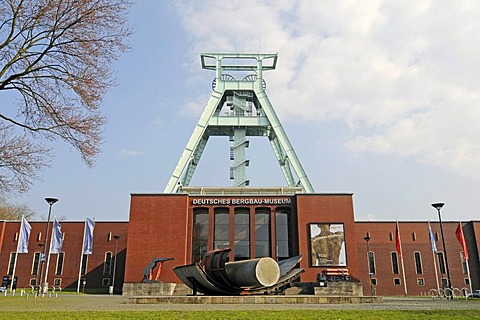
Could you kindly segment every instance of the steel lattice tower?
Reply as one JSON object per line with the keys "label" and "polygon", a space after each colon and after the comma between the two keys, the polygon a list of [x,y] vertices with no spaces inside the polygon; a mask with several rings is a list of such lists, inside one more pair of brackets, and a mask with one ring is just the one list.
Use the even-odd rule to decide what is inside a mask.
{"label": "steel lattice tower", "polygon": [[[246,175],[246,168],[249,164],[246,154],[246,149],[249,145],[248,136],[267,136],[289,187],[301,187],[304,192],[313,193],[313,188],[268,98],[266,94],[266,83],[263,77],[263,71],[276,69],[277,54],[262,54],[202,53],[201,58],[202,68],[216,72],[212,85],[213,92],[173,173],[165,189],[165,193],[177,193],[182,186],[188,186],[210,136],[224,136],[229,137],[232,144],[230,148],[230,158],[233,162],[230,171],[230,177],[235,187],[244,187],[250,185]],[[240,81],[227,72],[230,72],[241,75]]]}

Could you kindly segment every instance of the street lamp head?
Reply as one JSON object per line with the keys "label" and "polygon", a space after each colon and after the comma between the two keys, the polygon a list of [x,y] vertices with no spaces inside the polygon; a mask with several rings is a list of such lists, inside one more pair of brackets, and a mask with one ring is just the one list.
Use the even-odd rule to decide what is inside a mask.
{"label": "street lamp head", "polygon": [[371,238],[368,234],[363,238],[363,239],[368,242]]}
{"label": "street lamp head", "polygon": [[116,240],[117,240],[121,237],[119,235],[115,235],[112,237]]}
{"label": "street lamp head", "polygon": [[45,201],[50,205],[51,205],[55,204],[58,200],[59,199],[48,197],[44,199],[46,200]]}
{"label": "street lamp head", "polygon": [[446,204],[444,203],[434,203],[432,204],[431,205],[431,206],[438,210],[439,210]]}

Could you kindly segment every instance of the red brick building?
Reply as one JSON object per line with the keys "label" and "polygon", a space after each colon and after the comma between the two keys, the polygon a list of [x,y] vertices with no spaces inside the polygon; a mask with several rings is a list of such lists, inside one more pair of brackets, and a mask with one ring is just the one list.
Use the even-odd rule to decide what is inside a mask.
{"label": "red brick building", "polygon": [[[310,251],[310,226],[319,223],[335,224],[344,230],[344,258],[348,260],[348,267],[352,277],[359,279],[357,256],[357,248],[355,242],[355,223],[353,217],[352,194],[301,194],[281,195],[281,187],[276,195],[259,196],[255,195],[212,196],[180,194],[132,195],[129,227],[129,231],[125,282],[137,282],[143,275],[143,269],[154,258],[175,258],[175,260],[166,262],[162,274],[161,280],[167,282],[179,282],[173,271],[173,266],[188,264],[199,260],[203,252],[225,247],[232,248],[230,261],[266,256],[281,259],[303,254],[301,265],[306,271],[302,277],[302,281],[315,281],[321,268],[311,266]],[[193,234],[203,225],[204,237]]]}
{"label": "red brick building", "polygon": [[[174,266],[188,264],[199,260],[201,254],[195,251],[207,251],[225,247],[232,248],[230,260],[270,256],[278,260],[286,257],[300,254],[304,257],[299,265],[305,269],[301,282],[315,282],[319,273],[328,268],[347,268],[353,281],[360,281],[363,285],[365,294],[371,294],[371,288],[377,295],[405,295],[405,289],[400,255],[396,251],[396,222],[354,222],[352,194],[311,194],[295,193],[285,196],[285,190],[257,190],[248,195],[239,195],[239,190],[229,189],[216,190],[185,188],[188,194],[133,194],[131,200],[131,205],[125,282],[134,282],[141,278],[143,269],[152,258],[171,257],[176,259],[165,263],[160,280],[167,282],[179,282],[172,270]],[[438,222],[432,222],[431,226],[438,251],[433,254],[427,222],[399,222],[399,232],[401,240],[406,284],[408,295],[428,294],[431,289],[437,289],[435,267],[440,288],[447,278],[444,251]],[[312,240],[317,236],[313,234],[319,225],[335,226],[343,236],[342,261],[315,263],[313,253]],[[460,222],[443,222],[451,282],[454,289],[470,288],[466,266],[463,261],[462,248],[454,234]],[[469,221],[462,224],[469,251],[469,265],[473,290],[480,287],[480,274],[478,250],[480,242],[480,221]],[[369,235],[372,287],[370,281],[367,246],[364,238]],[[248,228],[248,241],[241,237],[242,227]],[[203,228],[203,242],[199,244],[202,232],[196,233],[199,226]],[[254,195],[255,192],[278,193],[275,195]],[[155,233],[159,235],[158,241],[150,240]],[[242,219],[235,216],[247,215],[242,226]],[[269,231],[265,234],[258,234],[262,228]],[[210,191],[218,195],[208,195]],[[249,192],[247,187],[242,192]],[[230,192],[235,195],[224,195]]]}
{"label": "red brick building", "polygon": [[[131,199],[130,218],[129,222],[95,222],[93,251],[81,272],[81,291],[85,279],[85,292],[106,292],[113,281],[113,266],[116,258],[115,292],[120,293],[124,282],[141,282],[145,268],[153,258],[176,258],[164,263],[159,281],[180,283],[173,271],[173,267],[194,262],[206,251],[224,247],[232,248],[230,260],[239,260],[269,255],[278,260],[300,254],[303,258],[299,265],[305,269],[300,282],[315,282],[319,273],[328,268],[348,268],[352,281],[361,281],[365,295],[371,295],[371,288],[378,295],[405,295],[405,290],[401,259],[396,250],[396,222],[354,222],[352,194],[311,194],[297,193],[293,188],[241,189],[245,194],[227,195],[233,189],[223,188],[223,195],[214,190],[189,188],[188,193],[174,194],[132,194]],[[438,222],[430,223],[438,252],[433,254],[428,229],[428,222],[411,222],[399,221],[399,225],[407,291],[408,295],[421,295],[437,288],[434,259],[440,288],[447,277],[443,246]],[[48,285],[77,290],[84,228],[84,222],[63,221],[61,225],[64,238],[62,255],[51,254],[48,276]],[[47,223],[33,221],[28,253],[18,255],[15,274],[18,278],[17,288],[28,288],[39,283],[41,267],[40,256]],[[448,221],[443,224],[451,280],[453,288],[469,288],[466,266],[462,259],[462,249],[455,235],[459,223]],[[16,251],[20,222],[0,221],[0,270],[3,276],[12,275],[12,255]],[[480,288],[479,246],[480,242],[480,221],[462,222],[469,255],[469,266],[473,290]],[[312,244],[321,238],[324,229],[329,234],[322,239],[340,239],[326,241],[330,248],[339,247],[333,259]],[[364,239],[368,234],[370,255],[367,255],[367,244]],[[368,258],[372,259],[370,276]]]}
{"label": "red brick building", "polygon": [[[430,223],[436,246],[438,251],[434,253],[430,242],[428,222],[403,222],[399,222],[399,224],[405,273],[405,278],[408,295],[418,295],[427,294],[432,289],[437,289],[436,267],[438,284],[441,289],[447,280],[447,269],[439,222]],[[373,284],[372,288],[378,295],[403,295],[405,291],[401,262],[401,257],[397,254],[395,237],[396,227],[396,222],[356,222],[356,239],[358,254],[360,258],[360,274],[365,294],[370,294],[367,246],[364,236],[370,235],[369,250],[374,254],[374,273],[372,277]],[[469,283],[468,272],[461,246],[455,235],[459,222],[442,222],[443,226],[448,264],[452,287],[460,289],[465,288],[469,290]],[[480,242],[480,221],[461,222],[466,241],[469,257],[468,263],[473,290],[480,288],[479,246]]]}
{"label": "red brick building", "polygon": [[[97,221],[94,231],[94,249],[92,254],[85,258],[81,271],[80,264],[82,256],[82,245],[85,222],[66,222],[61,222],[61,228],[63,235],[63,246],[61,254],[51,254],[47,276],[48,288],[77,289],[79,271],[81,279],[81,290],[83,290],[83,281],[87,291],[98,290],[107,290],[113,279],[113,264],[115,260],[115,252],[117,252],[117,265],[115,277],[115,290],[120,292],[123,283],[128,227],[128,222],[103,222]],[[31,231],[28,246],[28,253],[19,253],[15,271],[18,288],[26,288],[37,287],[40,283],[40,276],[42,268],[41,255],[45,239],[46,227],[46,222],[30,221]],[[20,226],[20,222],[0,221],[0,271],[2,276],[12,276],[16,254]],[[42,276],[44,278],[47,261],[45,261],[43,267],[44,272]],[[113,236],[119,236],[117,242]],[[51,236],[51,228],[50,227],[49,240]]]}

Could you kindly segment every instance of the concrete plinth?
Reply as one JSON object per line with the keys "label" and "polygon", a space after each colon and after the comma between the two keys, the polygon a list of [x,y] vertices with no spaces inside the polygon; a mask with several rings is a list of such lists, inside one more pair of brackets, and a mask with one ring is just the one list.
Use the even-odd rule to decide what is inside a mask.
{"label": "concrete plinth", "polygon": [[373,297],[368,296],[352,297],[345,296],[343,297],[319,296],[304,295],[302,296],[266,296],[198,296],[146,297],[131,297],[128,299],[128,303],[133,304],[344,304],[375,303],[382,303],[383,301],[382,297],[377,296]]}
{"label": "concrete plinth", "polygon": [[176,285],[175,283],[154,282],[156,283],[123,283],[123,295],[126,296],[169,296],[173,295]]}
{"label": "concrete plinth", "polygon": [[363,296],[363,289],[361,283],[357,282],[325,282],[327,286],[323,287],[314,287],[314,293],[317,297],[319,295],[322,296],[349,296],[354,297]]}

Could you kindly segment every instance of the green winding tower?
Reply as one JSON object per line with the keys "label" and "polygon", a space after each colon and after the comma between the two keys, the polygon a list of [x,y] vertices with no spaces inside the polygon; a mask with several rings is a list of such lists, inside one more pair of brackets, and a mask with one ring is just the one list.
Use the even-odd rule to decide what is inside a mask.
{"label": "green winding tower", "polygon": [[[245,171],[249,164],[246,153],[249,143],[248,136],[263,136],[268,138],[289,187],[300,187],[305,193],[314,193],[313,188],[283,128],[266,94],[266,83],[263,77],[263,71],[274,70],[277,62],[277,54],[273,53],[202,53],[201,57],[202,69],[215,70],[215,78],[212,84],[213,92],[173,173],[165,189],[165,193],[175,193],[181,191],[181,187],[188,186],[210,136],[226,136],[231,140],[230,155],[231,162],[230,175],[234,187],[246,187],[250,184]],[[240,75],[240,80],[228,73],[229,71],[236,76]]]}

